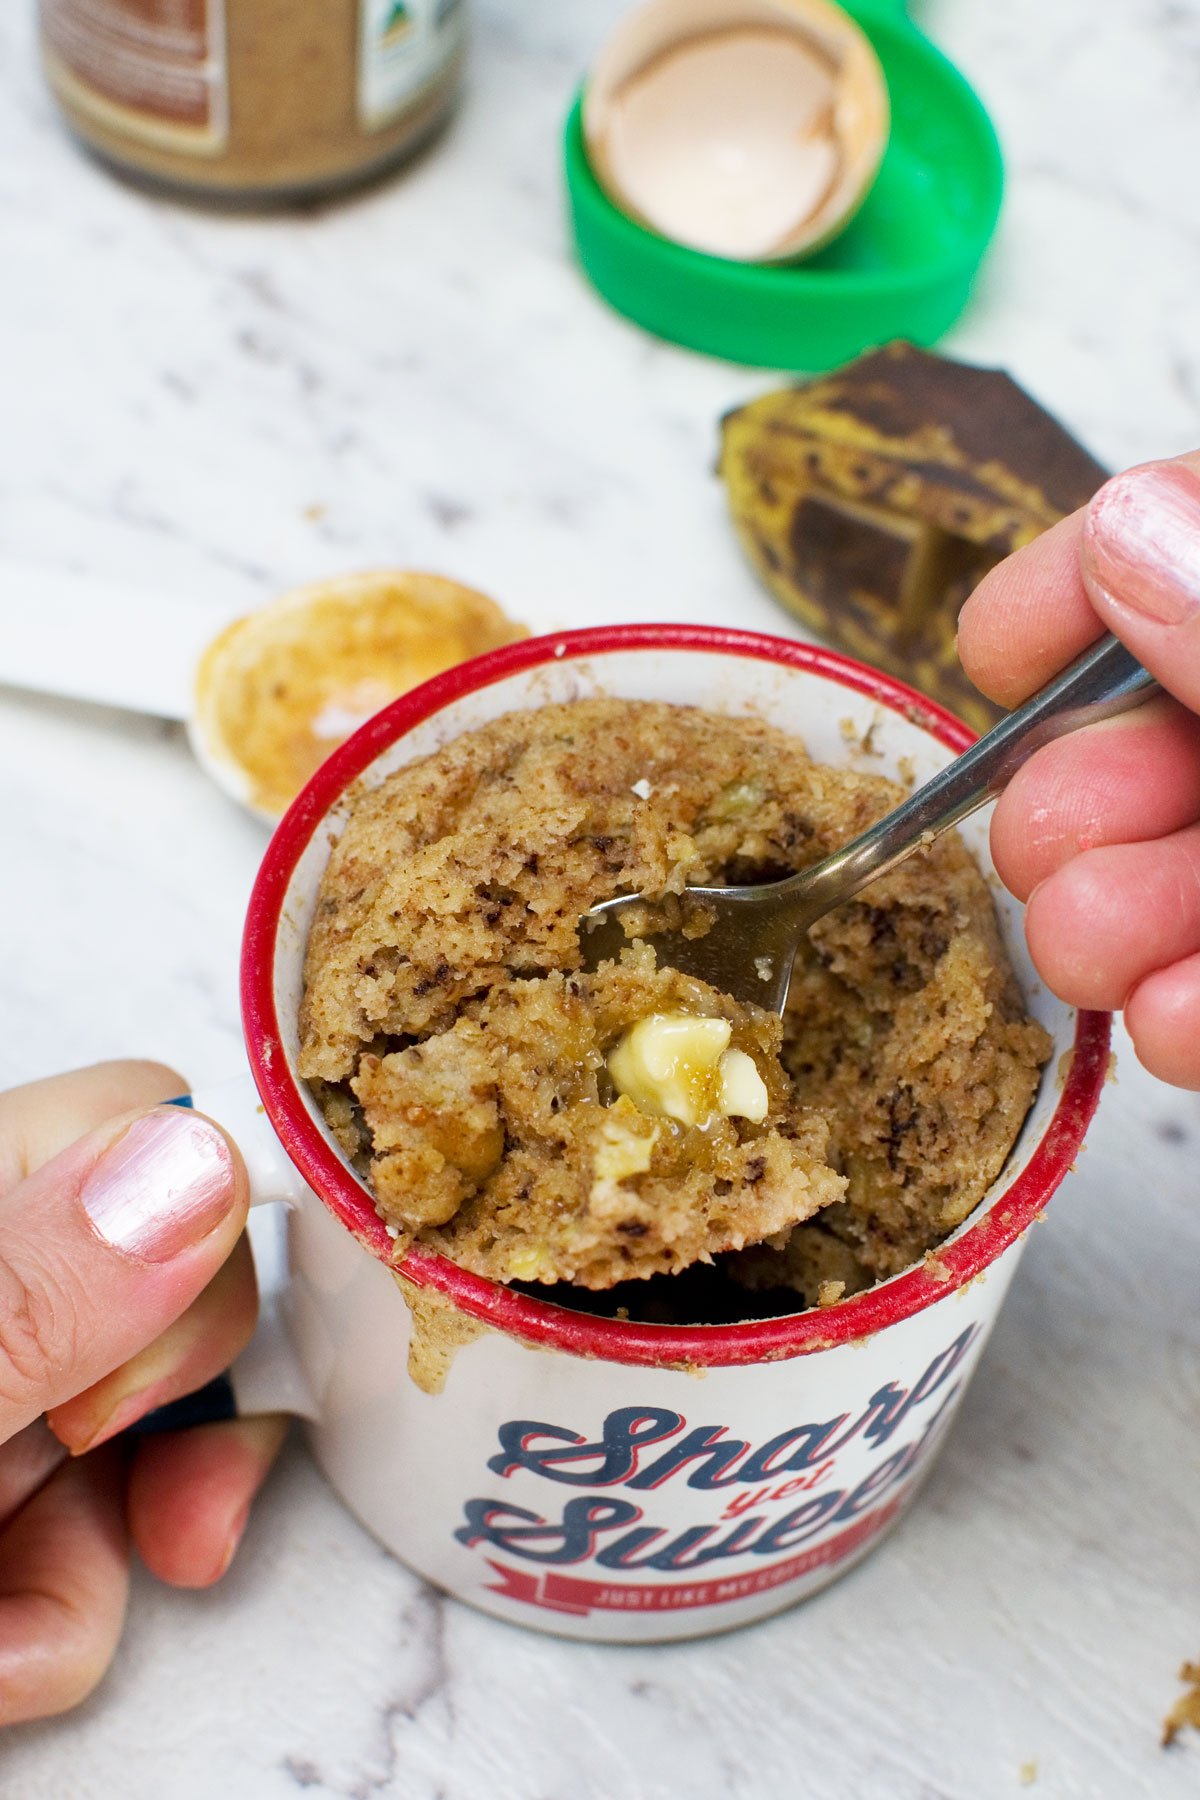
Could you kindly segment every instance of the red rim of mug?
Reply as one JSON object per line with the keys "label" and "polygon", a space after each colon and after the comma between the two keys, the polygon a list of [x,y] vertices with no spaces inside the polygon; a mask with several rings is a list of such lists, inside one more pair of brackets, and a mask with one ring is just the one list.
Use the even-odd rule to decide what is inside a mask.
{"label": "red rim of mug", "polygon": [[935,1255],[870,1290],[826,1308],[732,1325],[656,1325],[596,1317],[540,1300],[464,1270],[438,1254],[414,1245],[399,1261],[369,1192],[342,1163],[307,1112],[283,1048],[275,1003],[274,970],[278,924],[295,866],[336,800],[395,741],[450,703],[528,669],[549,663],[647,649],[721,654],[801,668],[847,687],[905,716],[957,754],[973,743],[975,734],[947,711],[902,683],[830,650],[754,632],[718,627],[638,624],[586,629],[520,641],[459,665],[408,692],[368,722],[323,764],[290,808],[274,834],[252,891],[243,938],[241,984],[244,1029],[253,1075],[268,1118],[293,1163],[332,1213],[376,1256],[418,1286],[436,1289],[468,1315],[530,1344],[624,1364],[724,1366],[793,1358],[866,1338],[928,1307],[979,1275],[1036,1220],[1078,1153],[1108,1071],[1110,1014],[1079,1012],[1073,1052],[1054,1113],[1026,1165],[1000,1200]]}

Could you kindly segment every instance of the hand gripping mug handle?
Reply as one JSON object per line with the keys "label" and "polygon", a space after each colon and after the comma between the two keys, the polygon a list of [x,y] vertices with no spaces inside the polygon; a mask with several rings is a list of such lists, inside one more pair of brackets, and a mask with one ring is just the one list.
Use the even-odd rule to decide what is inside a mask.
{"label": "hand gripping mug handle", "polygon": [[319,1411],[294,1351],[286,1320],[284,1300],[289,1283],[288,1213],[308,1190],[269,1124],[249,1072],[239,1077],[174,1099],[170,1104],[195,1109],[214,1119],[237,1143],[249,1175],[251,1212],[246,1225],[259,1291],[259,1317],[252,1339],[227,1371],[191,1394],[148,1413],[130,1429],[133,1434],[150,1434],[224,1419],[284,1411],[312,1421]]}

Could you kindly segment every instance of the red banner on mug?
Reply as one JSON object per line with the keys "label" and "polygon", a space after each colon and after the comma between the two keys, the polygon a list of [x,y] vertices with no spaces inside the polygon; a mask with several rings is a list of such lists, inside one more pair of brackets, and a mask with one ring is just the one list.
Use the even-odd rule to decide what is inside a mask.
{"label": "red banner on mug", "polygon": [[734,1576],[718,1577],[699,1582],[639,1584],[584,1580],[551,1570],[535,1573],[487,1560],[501,1580],[488,1584],[490,1591],[543,1608],[584,1616],[595,1610],[630,1611],[665,1611],[727,1603],[782,1585],[814,1570],[842,1560],[890,1523],[899,1510],[903,1500],[897,1499],[863,1517],[837,1535],[797,1556]]}

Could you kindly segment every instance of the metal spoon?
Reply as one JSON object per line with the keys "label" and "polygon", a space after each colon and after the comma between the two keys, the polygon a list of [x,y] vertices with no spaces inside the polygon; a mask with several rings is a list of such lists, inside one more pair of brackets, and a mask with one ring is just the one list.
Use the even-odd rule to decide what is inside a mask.
{"label": "metal spoon", "polygon": [[[1000,793],[1018,769],[1041,746],[1080,727],[1128,710],[1160,690],[1157,682],[1111,634],[1094,645],[1040,691],[870,829],[823,861],[783,880],[754,886],[687,888],[681,898],[685,921],[701,907],[709,922],[703,935],[686,937],[679,928],[653,935],[658,961],[704,981],[739,1000],[783,1013],[796,951],[814,922]],[[587,969],[616,956],[638,929],[625,930],[622,916],[647,904],[644,896],[631,893],[599,904],[584,916],[581,948]]]}

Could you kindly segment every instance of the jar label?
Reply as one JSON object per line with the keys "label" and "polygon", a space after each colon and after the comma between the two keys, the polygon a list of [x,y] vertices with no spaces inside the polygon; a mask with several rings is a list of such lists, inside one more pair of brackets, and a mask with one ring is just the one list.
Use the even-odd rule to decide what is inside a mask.
{"label": "jar label", "polygon": [[358,108],[360,125],[367,131],[386,127],[404,110],[414,93],[440,72],[463,44],[465,29],[465,0],[360,0]]}
{"label": "jar label", "polygon": [[43,46],[56,80],[80,109],[111,129],[179,151],[209,156],[222,150],[229,132],[223,0],[42,0]]}

